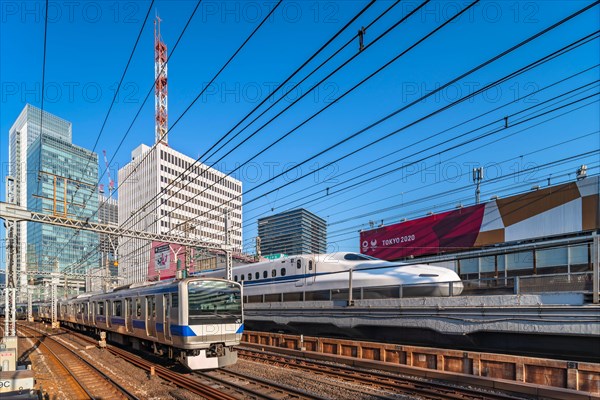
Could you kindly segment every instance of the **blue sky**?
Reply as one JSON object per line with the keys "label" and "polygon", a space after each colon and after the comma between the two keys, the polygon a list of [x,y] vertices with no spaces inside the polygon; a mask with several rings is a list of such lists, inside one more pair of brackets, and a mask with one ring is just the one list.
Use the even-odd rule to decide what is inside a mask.
{"label": "blue sky", "polygon": [[[457,193],[445,192],[469,186],[472,166],[485,165],[489,182],[482,182],[482,199],[527,190],[533,185],[573,180],[577,166],[588,163],[591,173],[598,173],[599,153],[543,168],[547,163],[600,148],[598,86],[591,83],[600,78],[598,67],[403,151],[402,148],[600,63],[599,43],[597,39],[445,111],[306,178],[264,196],[268,192],[358,148],[599,29],[600,5],[344,144],[279,178],[252,191],[260,183],[313,155],[591,3],[590,1],[551,1],[483,1],[284,140],[264,152],[234,174],[244,185],[244,239],[249,245],[256,234],[256,217],[302,205],[325,218],[330,225],[330,250],[359,250],[358,230],[367,227],[370,220],[389,223],[473,202],[473,187]],[[168,135],[170,146],[195,158],[210,147],[367,4],[363,1],[305,1],[284,1],[269,20]],[[77,3],[50,2],[47,45],[44,109],[73,123],[73,143],[92,149],[150,3],[130,1],[85,1]],[[169,118],[172,125],[276,2],[203,1],[169,62]],[[360,55],[217,165],[227,173],[322,108],[467,5],[466,1],[433,1]],[[40,107],[44,27],[44,2],[3,1],[0,5],[0,79],[2,86],[0,105],[0,159],[3,177],[7,173],[9,129],[26,102]],[[107,151],[113,173],[130,159],[130,152],[141,143],[152,144],[154,137],[154,101],[151,95],[120,149],[116,149],[154,80],[152,21],[148,21],[116,102],[95,152]],[[481,131],[428,150],[433,145],[590,83],[561,104],[596,95],[556,112],[480,140],[473,140]],[[170,52],[197,2],[187,1],[156,1],[150,18],[158,11],[163,20],[162,33]],[[377,2],[291,82],[295,83],[392,4],[386,0]],[[265,121],[358,51],[358,39],[258,121]],[[365,45],[419,4],[419,0],[402,2],[366,31]],[[382,177],[338,194],[348,177]],[[383,175],[386,169],[425,158],[392,174]],[[205,163],[215,161],[241,139],[236,140]],[[491,178],[527,170],[498,182]],[[443,149],[467,140],[466,144],[448,152]],[[249,134],[261,125],[254,125],[243,134]],[[376,158],[397,151],[383,160]]]}

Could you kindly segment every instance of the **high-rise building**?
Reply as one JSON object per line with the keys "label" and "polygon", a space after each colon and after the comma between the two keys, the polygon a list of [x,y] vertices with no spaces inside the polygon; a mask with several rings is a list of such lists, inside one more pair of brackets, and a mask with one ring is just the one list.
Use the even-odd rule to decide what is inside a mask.
{"label": "high-rise building", "polygon": [[[118,171],[119,192],[118,197],[118,207],[119,225],[124,228],[164,234],[186,235],[191,238],[218,243],[225,243],[224,226],[224,211],[229,209],[229,225],[231,232],[231,243],[234,247],[234,251],[241,251],[242,237],[241,182],[201,163],[194,164],[194,159],[174,150],[163,143],[158,143],[154,149],[142,144],[132,152],[132,161]],[[146,240],[123,238],[119,244],[119,272],[125,279],[125,283],[140,282],[148,279],[151,244]],[[191,167],[192,173],[183,180],[175,178]],[[177,182],[161,193],[173,181]]]}
{"label": "high-rise building", "polygon": [[[15,178],[15,191],[16,203],[21,206],[29,208],[30,199],[28,193],[30,184],[38,185],[38,172],[27,164],[29,147],[39,138],[42,133],[48,137],[54,138],[68,144],[72,143],[72,128],[71,123],[31,105],[27,104],[23,109],[9,131],[8,157],[9,165],[9,174]],[[27,266],[27,244],[28,230],[33,224],[25,222],[17,222],[17,266],[18,284],[22,286],[27,284],[26,270]],[[89,162],[97,170],[97,163]]]}
{"label": "high-rise building", "polygon": [[[37,212],[93,222],[97,222],[98,199],[97,195],[98,163],[97,154],[54,137],[43,134],[33,142],[28,150],[27,164],[30,172],[27,176],[28,210]],[[98,233],[87,231],[76,231],[72,229],[45,224],[30,223],[27,230],[27,253],[28,269],[51,272],[56,261],[59,272],[67,269],[73,272],[86,273],[89,269],[98,265],[97,259],[99,240]]]}
{"label": "high-rise building", "polygon": [[325,220],[306,210],[301,208],[258,219],[258,234],[260,238],[260,242],[261,254],[265,256],[269,255],[278,254],[296,255],[301,254],[321,254],[326,252],[327,238],[326,224]]}
{"label": "high-rise building", "polygon": [[[118,272],[114,263],[116,262],[116,250],[118,246],[118,238],[113,235],[100,234],[100,253],[99,264],[100,268],[106,268],[107,265],[111,276],[116,276]],[[100,192],[98,196],[98,222],[110,225],[118,226],[118,204],[116,198],[105,196],[103,192]]]}

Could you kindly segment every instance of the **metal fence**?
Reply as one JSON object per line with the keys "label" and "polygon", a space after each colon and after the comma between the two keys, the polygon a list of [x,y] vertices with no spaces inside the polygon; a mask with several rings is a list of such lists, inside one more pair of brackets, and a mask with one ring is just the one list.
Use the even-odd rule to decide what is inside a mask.
{"label": "metal fence", "polygon": [[461,296],[478,296],[528,294],[562,292],[592,293],[593,287],[593,276],[592,272],[565,274],[539,275],[499,278],[488,278],[462,281],[462,292],[456,282],[442,282],[423,284],[397,285],[362,288],[352,287],[329,290],[312,291],[308,290],[291,293],[279,293],[259,295],[245,296],[245,302],[250,303],[258,303],[304,301],[345,301],[376,299],[395,299],[417,297],[442,296],[448,297]]}
{"label": "metal fence", "polygon": [[583,273],[565,274],[543,275],[519,277],[516,280],[515,289],[515,293],[523,294],[530,293],[561,292],[575,292],[592,293],[593,287],[593,272],[585,272]]}

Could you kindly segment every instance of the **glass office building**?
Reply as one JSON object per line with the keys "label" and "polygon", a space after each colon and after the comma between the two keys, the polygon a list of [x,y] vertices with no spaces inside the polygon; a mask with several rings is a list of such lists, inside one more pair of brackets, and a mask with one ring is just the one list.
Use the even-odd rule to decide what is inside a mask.
{"label": "glass office building", "polygon": [[[28,149],[42,133],[68,143],[72,143],[72,124],[67,121],[33,106],[26,104],[9,131],[9,168],[8,172],[15,180],[15,186],[16,204],[28,208],[28,192],[27,183],[29,174],[37,174],[27,166]],[[28,255],[29,246],[27,240],[28,235],[27,228],[33,225],[26,222],[17,222],[16,230],[17,234],[16,241],[17,279],[20,286],[27,285],[27,278],[26,269],[31,268],[37,269],[37,265]]]}
{"label": "glass office building", "polygon": [[326,231],[326,224],[325,220],[310,212],[305,209],[297,209],[258,219],[258,232],[261,242],[261,252],[263,256],[278,254],[294,255],[303,254],[321,254],[326,253],[327,238]]}
{"label": "glass office building", "polygon": [[[28,209],[32,211],[79,220],[87,220],[97,223],[98,199],[97,185],[98,175],[98,158],[97,154],[50,135],[42,134],[31,143],[27,151],[27,187]],[[29,271],[35,270],[51,272],[57,260],[59,271],[69,270],[73,272],[86,273],[90,268],[98,266],[99,234],[92,232],[75,230],[46,224],[28,223],[27,232],[27,262]]]}

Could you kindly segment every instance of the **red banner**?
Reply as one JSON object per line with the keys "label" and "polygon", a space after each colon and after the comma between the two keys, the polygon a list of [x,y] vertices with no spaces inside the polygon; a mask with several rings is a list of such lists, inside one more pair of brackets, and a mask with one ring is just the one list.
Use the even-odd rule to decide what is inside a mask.
{"label": "red banner", "polygon": [[150,256],[150,260],[148,268],[148,278],[150,279],[161,280],[175,277],[177,270],[177,259],[181,260],[181,266],[185,265],[185,247],[177,244],[171,244],[160,242],[152,242]]}
{"label": "red banner", "polygon": [[394,260],[411,256],[417,256],[441,253],[469,248],[473,246],[481,228],[485,208],[485,204],[480,204],[401,223],[361,232],[360,236],[361,246],[361,253],[386,260]]}

